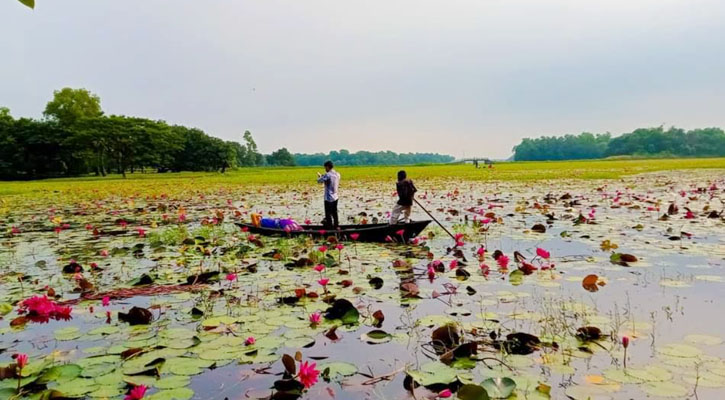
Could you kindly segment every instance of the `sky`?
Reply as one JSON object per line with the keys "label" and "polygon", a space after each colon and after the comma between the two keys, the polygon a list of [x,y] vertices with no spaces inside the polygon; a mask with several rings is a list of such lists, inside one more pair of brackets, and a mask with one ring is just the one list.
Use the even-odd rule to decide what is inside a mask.
{"label": "sky", "polygon": [[457,156],[508,157],[521,138],[590,132],[620,134],[641,127],[673,125],[684,128],[725,126],[725,2],[718,0],[391,0],[385,1],[279,0],[37,0],[33,11],[12,0],[1,0],[0,5],[0,106],[8,106],[15,117],[40,117],[54,90],[66,87],[84,87],[100,96],[105,113],[139,116],[200,128],[225,140],[240,140],[245,129],[251,131],[263,153],[285,147],[294,152],[326,152],[337,149],[408,152],[437,152]]}

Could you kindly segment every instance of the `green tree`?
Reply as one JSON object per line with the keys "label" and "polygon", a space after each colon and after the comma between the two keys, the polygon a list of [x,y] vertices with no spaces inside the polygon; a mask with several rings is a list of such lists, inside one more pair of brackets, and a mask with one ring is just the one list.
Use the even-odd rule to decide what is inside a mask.
{"label": "green tree", "polygon": [[256,142],[254,140],[250,131],[244,131],[243,138],[245,142],[246,147],[245,162],[241,165],[246,166],[259,166],[264,165],[265,160],[263,155],[259,153]]}
{"label": "green tree", "polygon": [[294,157],[286,148],[282,148],[272,153],[266,157],[266,161],[268,165],[279,166],[294,166],[296,165]]}
{"label": "green tree", "polygon": [[71,126],[76,123],[85,118],[96,118],[103,114],[100,103],[100,98],[96,95],[85,89],[73,89],[68,87],[55,91],[52,100],[48,102],[43,113],[45,117],[58,123],[63,126]]}

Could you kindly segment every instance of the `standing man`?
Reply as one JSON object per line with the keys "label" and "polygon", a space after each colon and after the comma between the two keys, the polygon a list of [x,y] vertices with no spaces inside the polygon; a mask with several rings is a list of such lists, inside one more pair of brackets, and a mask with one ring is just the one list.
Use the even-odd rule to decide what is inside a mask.
{"label": "standing man", "polygon": [[401,214],[403,215],[403,222],[407,224],[410,220],[410,217],[414,195],[418,191],[411,180],[407,178],[406,171],[402,170],[397,173],[398,180],[396,184],[397,193],[399,198],[397,203],[394,207],[391,214],[390,224],[395,224],[399,223]]}
{"label": "standing man", "polygon": [[324,199],[325,221],[325,226],[330,227],[338,227],[339,223],[337,207],[338,203],[338,190],[340,178],[340,174],[334,170],[332,161],[325,161],[324,166],[326,173],[321,175],[318,171],[318,183],[324,183]]}

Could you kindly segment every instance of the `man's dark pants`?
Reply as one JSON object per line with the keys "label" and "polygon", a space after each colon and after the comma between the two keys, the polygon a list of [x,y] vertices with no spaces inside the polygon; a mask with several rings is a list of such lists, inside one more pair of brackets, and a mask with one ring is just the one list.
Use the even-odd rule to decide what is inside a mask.
{"label": "man's dark pants", "polygon": [[331,202],[327,201],[324,201],[325,219],[325,225],[328,227],[335,227],[339,226],[338,214],[337,207],[338,201],[336,200]]}

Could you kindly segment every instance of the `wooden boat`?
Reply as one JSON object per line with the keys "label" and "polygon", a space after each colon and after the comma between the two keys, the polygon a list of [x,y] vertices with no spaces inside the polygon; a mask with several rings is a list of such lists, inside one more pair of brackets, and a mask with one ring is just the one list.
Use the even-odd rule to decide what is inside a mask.
{"label": "wooden boat", "polygon": [[325,228],[323,225],[301,225],[302,230],[287,232],[281,229],[259,227],[246,223],[237,223],[238,226],[248,229],[249,232],[256,234],[270,236],[309,236],[318,238],[321,237],[326,238],[332,236],[336,237],[340,240],[345,240],[365,242],[384,242],[388,241],[401,242],[406,242],[420,234],[427,226],[432,221],[428,220],[415,221],[404,224],[398,224],[392,225],[387,223],[377,224],[347,225],[341,225],[336,229]]}

